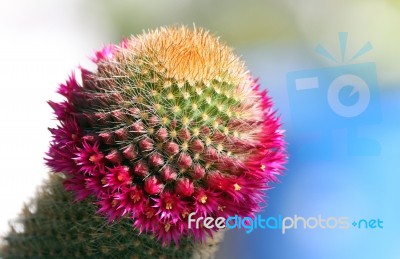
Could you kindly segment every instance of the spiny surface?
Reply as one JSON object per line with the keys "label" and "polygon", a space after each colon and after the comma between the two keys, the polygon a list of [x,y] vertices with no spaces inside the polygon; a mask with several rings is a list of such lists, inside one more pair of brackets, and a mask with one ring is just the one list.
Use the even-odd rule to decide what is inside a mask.
{"label": "spiny surface", "polygon": [[133,259],[146,258],[150,259],[183,258],[191,258],[193,252],[197,246],[190,239],[183,239],[178,247],[162,247],[154,236],[144,235],[138,235],[137,231],[132,231],[131,224],[128,219],[124,219],[117,223],[105,224],[104,219],[95,215],[96,207],[89,201],[74,203],[72,194],[64,190],[61,177],[53,175],[49,181],[43,186],[33,202],[25,206],[20,217],[11,224],[12,229],[5,238],[8,243],[0,249],[0,257],[5,259],[20,258],[125,258]]}
{"label": "spiny surface", "polygon": [[74,74],[59,88],[59,92],[66,97],[66,101],[59,103],[50,102],[60,123],[59,127],[51,130],[53,138],[48,156],[48,165],[56,171],[67,175],[66,188],[75,192],[78,201],[92,195],[99,205],[99,212],[105,214],[111,221],[123,217],[130,217],[134,220],[133,226],[141,232],[154,233],[163,243],[178,242],[181,236],[193,235],[197,239],[204,239],[206,233],[211,234],[215,230],[188,228],[187,215],[194,212],[196,217],[227,217],[232,215],[251,216],[258,211],[269,182],[277,180],[276,176],[281,173],[285,159],[283,135],[279,123],[266,92],[261,90],[244,65],[227,46],[202,29],[191,30],[185,27],[172,27],[151,31],[124,41],[119,45],[110,45],[99,51],[93,59],[97,66],[97,71],[91,72],[81,68],[82,84],[78,84]]}

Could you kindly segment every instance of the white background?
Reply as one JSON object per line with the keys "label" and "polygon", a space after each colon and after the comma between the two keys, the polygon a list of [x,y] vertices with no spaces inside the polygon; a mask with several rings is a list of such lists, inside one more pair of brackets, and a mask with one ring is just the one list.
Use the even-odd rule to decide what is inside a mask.
{"label": "white background", "polygon": [[60,98],[55,92],[59,83],[63,83],[73,68],[80,64],[87,64],[87,57],[97,48],[101,47],[101,42],[107,42],[100,37],[107,39],[110,28],[106,27],[107,22],[78,7],[79,1],[74,0],[62,1],[36,1],[0,1],[0,132],[0,235],[4,235],[8,229],[7,221],[17,216],[23,203],[28,201],[47,174],[48,170],[44,164],[44,155],[48,148],[50,137],[47,127],[55,125],[52,112],[46,102],[50,99],[55,100]]}

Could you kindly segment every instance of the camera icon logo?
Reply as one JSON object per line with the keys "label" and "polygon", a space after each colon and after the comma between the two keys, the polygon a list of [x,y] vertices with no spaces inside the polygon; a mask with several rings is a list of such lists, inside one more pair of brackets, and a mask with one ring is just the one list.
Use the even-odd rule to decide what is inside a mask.
{"label": "camera icon logo", "polygon": [[[368,86],[365,81],[361,78],[357,76],[349,74],[345,74],[338,77],[333,80],[328,89],[328,103],[330,107],[334,112],[340,116],[345,117],[353,117],[357,116],[361,114],[365,111],[368,106],[370,99],[370,92]],[[354,94],[359,92],[359,97],[357,102],[355,104],[347,106],[340,101],[339,95],[341,90],[348,85],[349,82],[353,82],[353,89],[349,96],[355,95]]]}
{"label": "camera icon logo", "polygon": [[[337,66],[291,72],[287,74],[287,82],[289,99],[291,111],[291,124],[301,142],[296,145],[300,147],[300,153],[312,157],[327,158],[332,157],[334,145],[343,143],[346,147],[348,155],[378,155],[380,151],[380,146],[378,142],[370,138],[361,137],[363,129],[370,125],[377,125],[381,119],[379,100],[379,93],[375,63],[368,62],[355,64],[342,64]],[[338,33],[342,52],[342,62],[344,63],[347,33]],[[352,61],[373,48],[368,41],[349,61]],[[315,50],[323,56],[337,63],[336,59],[319,44]],[[345,137],[337,136],[336,132],[345,129],[347,133]]]}

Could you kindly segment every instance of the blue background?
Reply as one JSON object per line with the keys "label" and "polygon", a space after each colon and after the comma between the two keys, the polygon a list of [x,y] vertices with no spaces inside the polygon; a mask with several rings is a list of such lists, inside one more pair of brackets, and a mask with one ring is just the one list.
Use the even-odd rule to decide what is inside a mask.
{"label": "blue background", "polygon": [[[349,217],[351,222],[363,219],[383,219],[383,229],[358,229],[352,226],[348,229],[290,229],[283,235],[280,230],[255,230],[247,235],[244,230],[229,230],[217,258],[305,258],[309,259],[318,258],[382,258],[395,259],[400,258],[399,237],[400,228],[398,222],[400,215],[399,201],[400,195],[400,96],[399,85],[385,86],[379,85],[379,94],[376,108],[379,109],[380,120],[376,119],[376,112],[359,121],[358,134],[378,142],[378,153],[374,145],[371,155],[353,155],[348,153],[347,126],[344,122],[334,123],[326,113],[326,109],[317,107],[322,104],[320,99],[308,99],[303,105],[316,108],[312,110],[315,117],[324,118],[305,128],[312,130],[332,128],[331,145],[320,145],[319,149],[309,148],[306,153],[301,147],[308,143],[301,133],[304,127],[290,118],[299,111],[292,111],[300,104],[291,102],[285,82],[286,75],[294,70],[317,68],[318,64],[311,61],[316,58],[312,56],[308,57],[309,64],[300,61],[293,65],[293,60],[282,58],[280,66],[269,61],[274,55],[267,50],[253,49],[245,52],[251,70],[267,79],[260,80],[264,88],[268,88],[278,110],[281,115],[287,138],[289,158],[286,171],[279,184],[273,184],[274,188],[268,192],[268,205],[260,214],[265,217],[282,215],[292,217],[296,214],[303,217]],[[349,127],[358,126],[353,121],[349,121]],[[321,156],[321,151],[330,154]],[[376,71],[379,78],[379,65]],[[318,144],[319,138],[313,144]],[[265,64],[261,61],[265,57]],[[368,154],[368,150],[363,150]]]}

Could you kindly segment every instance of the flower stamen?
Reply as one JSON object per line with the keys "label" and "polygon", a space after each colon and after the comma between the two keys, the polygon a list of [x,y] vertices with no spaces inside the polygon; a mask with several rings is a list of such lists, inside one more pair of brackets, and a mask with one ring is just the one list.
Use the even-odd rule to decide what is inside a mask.
{"label": "flower stamen", "polygon": [[241,190],[241,186],[239,184],[235,183],[234,186],[235,191],[240,191]]}

